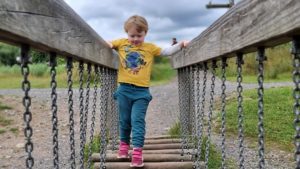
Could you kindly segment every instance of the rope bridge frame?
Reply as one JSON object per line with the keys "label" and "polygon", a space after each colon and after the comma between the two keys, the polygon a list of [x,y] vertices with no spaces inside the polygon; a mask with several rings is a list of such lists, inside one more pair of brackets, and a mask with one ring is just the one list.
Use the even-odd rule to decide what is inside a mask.
{"label": "rope bridge frame", "polygon": [[[225,138],[226,130],[226,114],[225,110],[226,88],[225,84],[226,58],[237,57],[237,77],[239,133],[239,168],[244,168],[244,146],[242,92],[242,74],[243,54],[250,52],[257,51],[257,59],[259,67],[258,82],[258,92],[259,96],[258,105],[259,133],[258,137],[259,141],[258,153],[259,155],[258,168],[265,168],[264,153],[264,136],[263,77],[264,69],[263,64],[266,58],[264,54],[265,48],[274,46],[293,40],[293,46],[292,50],[294,71],[293,80],[295,84],[294,95],[295,103],[294,107],[295,119],[295,150],[296,168],[300,168],[299,113],[299,90],[300,40],[299,36],[300,32],[300,1],[290,0],[283,1],[263,0],[244,0],[232,7],[228,12],[192,41],[188,48],[174,55],[171,60],[173,68],[178,70],[179,106],[181,129],[182,155],[191,153],[194,157],[194,168],[200,168],[201,144],[206,144],[204,166],[208,169],[208,163],[211,128],[211,119],[214,106],[215,74],[217,61],[221,60],[222,79],[222,168],[226,168],[226,158],[225,154],[226,142]],[[25,127],[24,132],[26,139],[25,150],[27,154],[26,159],[26,168],[33,168],[34,164],[32,136],[35,136],[31,127],[32,114],[30,110],[31,105],[29,71],[30,58],[28,54],[31,47],[49,53],[50,53],[51,79],[51,97],[53,148],[53,168],[60,168],[57,137],[58,133],[57,122],[56,63],[57,54],[67,59],[69,123],[70,127],[70,168],[75,168],[79,164],[80,168],[84,168],[83,155],[83,148],[85,143],[94,139],[95,118],[97,106],[100,110],[101,147],[100,156],[100,169],[105,167],[107,136],[107,120],[111,122],[113,149],[117,143],[117,122],[112,120],[117,118],[117,113],[112,113],[113,117],[109,120],[107,112],[116,112],[115,106],[111,96],[112,92],[116,89],[116,80],[117,58],[113,56],[112,51],[106,45],[103,39],[98,36],[63,0],[45,0],[42,4],[37,0],[11,0],[0,3],[0,40],[21,47],[21,69],[24,79],[22,83]],[[80,147],[79,158],[76,157],[74,131],[73,83],[72,76],[74,62],[78,62],[80,78],[79,97],[80,109]],[[92,71],[96,77],[92,83],[94,89],[92,105],[90,135],[89,141],[87,137],[87,127],[90,86],[91,80],[90,78]],[[208,65],[212,65],[211,87],[207,87],[207,74],[209,70]],[[86,83],[82,80],[85,64],[88,77]],[[197,144],[192,147],[190,143],[197,138]],[[88,157],[88,168],[91,168],[91,161]],[[208,123],[205,127],[204,119],[208,119]],[[205,143],[203,138],[206,132],[207,138]],[[209,90],[209,97],[206,97],[206,90]],[[95,105],[100,97],[100,105]],[[210,104],[205,105],[206,98]],[[88,155],[91,156],[90,146]],[[200,72],[204,75],[201,79]],[[209,110],[205,112],[207,105]]]}
{"label": "rope bridge frame", "polygon": [[[299,127],[299,54],[300,32],[300,13],[299,9],[300,5],[300,1],[289,0],[284,2],[268,0],[261,1],[255,0],[244,0],[235,5],[226,13],[190,43],[189,47],[175,54],[171,60],[173,68],[177,70],[178,74],[180,117],[181,126],[188,125],[195,129],[189,130],[190,127],[181,127],[182,134],[183,144],[189,145],[193,143],[189,141],[190,135],[197,136],[198,142],[195,148],[196,152],[194,162],[195,168],[201,168],[200,161],[201,152],[205,157],[205,168],[208,168],[208,163],[209,153],[208,149],[211,141],[211,122],[214,99],[216,62],[221,61],[221,79],[222,83],[221,88],[221,117],[221,134],[222,168],[226,168],[226,155],[225,157],[226,141],[225,137],[226,131],[226,113],[225,109],[226,103],[225,84],[226,78],[225,74],[227,65],[226,58],[236,57],[237,70],[238,116],[239,165],[241,169],[245,168],[244,164],[245,160],[244,149],[244,129],[242,73],[243,56],[244,54],[257,51],[258,72],[257,76],[258,84],[258,113],[258,156],[259,158],[257,168],[265,168],[264,127],[264,71],[264,62],[266,61],[265,50],[267,48],[276,46],[287,42],[292,41],[293,68],[294,66],[293,79],[295,86],[293,91],[295,100],[294,109],[295,119],[293,123],[295,127],[295,152],[296,168],[300,168],[299,137],[300,128]],[[211,79],[210,90],[207,91],[207,73],[210,69],[212,75]],[[206,145],[206,149],[203,153],[199,150],[204,140],[203,135],[207,136]],[[209,110],[205,113],[204,106],[205,98],[209,98]],[[189,105],[187,100],[197,100],[195,104]],[[189,80],[190,75],[195,78],[196,82]],[[188,91],[195,90],[195,94],[191,95]],[[199,72],[202,72],[203,76],[200,80]],[[189,88],[186,83],[191,84],[192,88]],[[204,119],[208,120],[205,127]],[[189,116],[196,111],[195,116]],[[208,91],[210,96],[205,96]],[[182,151],[183,153],[185,148],[183,145]],[[210,63],[211,67],[207,68]],[[200,85],[201,80],[203,84]]]}

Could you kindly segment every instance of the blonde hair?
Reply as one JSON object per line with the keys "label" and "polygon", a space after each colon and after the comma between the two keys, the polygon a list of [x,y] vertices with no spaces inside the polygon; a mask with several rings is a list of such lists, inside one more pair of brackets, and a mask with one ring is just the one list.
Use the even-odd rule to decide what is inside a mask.
{"label": "blonde hair", "polygon": [[148,25],[147,20],[143,17],[138,15],[134,15],[130,17],[129,17],[126,22],[125,21],[124,28],[125,32],[129,32],[127,31],[134,26],[139,33],[143,31],[145,31],[147,34],[148,29]]}

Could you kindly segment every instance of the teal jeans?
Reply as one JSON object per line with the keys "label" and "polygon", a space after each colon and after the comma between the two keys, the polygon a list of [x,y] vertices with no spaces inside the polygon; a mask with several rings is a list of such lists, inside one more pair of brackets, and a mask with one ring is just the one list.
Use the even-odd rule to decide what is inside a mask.
{"label": "teal jeans", "polygon": [[139,87],[134,85],[121,83],[118,88],[116,92],[114,93],[114,97],[117,101],[118,105],[119,116],[120,136],[120,140],[129,144],[130,144],[130,135],[132,135],[132,144],[135,148],[144,146],[145,132],[145,126],[146,124],[145,119],[146,113],[149,103],[153,99],[149,91],[149,88],[145,87]]}

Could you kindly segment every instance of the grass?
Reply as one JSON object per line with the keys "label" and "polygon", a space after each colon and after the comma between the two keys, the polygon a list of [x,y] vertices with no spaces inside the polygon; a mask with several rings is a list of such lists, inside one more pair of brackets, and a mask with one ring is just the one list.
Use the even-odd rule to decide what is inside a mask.
{"label": "grass", "polygon": [[[266,49],[267,61],[264,62],[264,74],[265,82],[274,82],[291,81],[293,67],[292,66],[292,57],[290,51],[291,46],[288,42],[287,44],[280,45],[275,47]],[[242,66],[243,82],[248,83],[257,83],[258,62],[256,60],[256,53],[252,53],[244,55],[243,60],[244,58],[244,63]],[[232,58],[229,58],[227,62],[229,66],[226,68],[226,72],[227,80],[235,82],[237,74],[236,57]],[[217,74],[220,78],[221,74],[221,70],[217,68]],[[219,68],[221,67],[219,62]]]}
{"label": "grass", "polygon": [[[209,153],[208,167],[211,169],[217,169],[221,167],[221,159],[222,161],[221,153],[216,148],[216,146],[211,143],[210,142]],[[172,137],[176,137],[180,136],[180,124],[181,123],[177,122],[169,129],[168,134]],[[203,141],[202,139],[201,152],[201,161],[204,161],[205,159],[205,153],[207,137],[204,137]],[[227,168],[235,168],[232,160],[230,159],[229,158],[226,162]],[[194,143],[195,144],[199,141],[195,140]]]}
{"label": "grass", "polygon": [[4,134],[6,131],[6,130],[0,128],[0,134]]}
{"label": "grass", "polygon": [[18,128],[10,128],[9,131],[10,131],[16,135],[20,132],[19,131]]}
{"label": "grass", "polygon": [[[99,153],[100,151],[101,144],[101,140],[100,135],[96,135],[96,137],[95,135],[92,143],[91,143],[87,143],[84,148],[84,158],[86,165],[88,165],[87,162],[88,162],[89,148],[90,144],[91,144],[91,150],[92,154],[95,153]],[[94,167],[92,160],[91,163],[91,168],[93,169]],[[88,138],[87,140],[89,140]]]}
{"label": "grass", "polygon": [[176,70],[173,70],[170,64],[168,63],[157,63],[153,65],[153,67],[151,77],[151,85],[157,85],[164,84],[168,82],[173,79],[176,75]]}
{"label": "grass", "polygon": [[[0,89],[17,89],[21,88],[21,84],[23,80],[23,78],[20,71],[20,67],[17,65],[11,67],[7,66],[0,66],[0,77],[1,81],[0,85]],[[34,64],[30,66],[30,74],[28,78],[31,84],[31,88],[50,88],[50,68],[45,64]],[[151,85],[157,85],[164,84],[168,82],[176,76],[176,71],[172,69],[169,63],[158,63],[153,65],[151,80]],[[67,74],[65,69],[65,65],[59,65],[57,68],[57,77],[56,75],[57,83],[57,88],[67,88]],[[73,73],[72,80],[73,78],[73,87],[78,89],[79,85],[79,81],[78,64],[74,64]],[[88,79],[87,78],[87,74],[85,70],[84,75],[84,80]],[[93,81],[94,73],[92,73],[91,81]]]}
{"label": "grass", "polygon": [[[7,126],[11,124],[12,120],[6,118],[2,115],[0,113],[0,126]],[[8,106],[3,104],[3,103],[0,102],[0,111],[3,110],[12,109],[12,108]]]}
{"label": "grass", "polygon": [[[293,141],[295,131],[293,122],[294,120],[293,106],[294,102],[292,95],[292,88],[288,87],[282,87],[278,88],[265,89],[264,94],[264,119],[265,141],[269,147],[275,148],[274,146],[286,151],[292,152],[294,148]],[[244,99],[243,103],[244,121],[244,131],[245,137],[252,139],[257,139],[258,135],[258,130],[257,126],[258,122],[258,117],[257,113],[258,109],[257,102],[257,90],[246,90],[243,94]],[[235,100],[233,96],[227,101],[226,110],[226,131],[230,133],[236,134],[238,133],[237,104],[236,98]],[[221,118],[219,112],[217,123],[218,124],[217,128],[220,128]]]}
{"label": "grass", "polygon": [[[12,109],[12,108],[8,106],[3,104],[0,102],[0,110],[5,110]],[[1,97],[2,97],[2,96],[1,95]]]}

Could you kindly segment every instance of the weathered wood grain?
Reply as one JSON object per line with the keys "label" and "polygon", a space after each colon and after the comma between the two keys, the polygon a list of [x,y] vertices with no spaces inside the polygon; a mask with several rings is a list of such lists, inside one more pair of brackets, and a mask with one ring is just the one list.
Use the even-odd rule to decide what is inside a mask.
{"label": "weathered wood grain", "polygon": [[223,56],[228,56],[226,57],[234,56],[236,52],[241,52],[246,53],[255,51],[258,46],[262,46],[269,47],[290,41],[293,35],[300,35],[300,0],[243,0],[233,7],[232,8],[197,37],[191,41],[189,47],[177,53],[173,56],[171,61],[173,68],[178,68],[197,63],[214,59],[218,59]]}
{"label": "weathered wood grain", "polygon": [[1,0],[0,5],[0,40],[8,43],[19,44],[25,43],[30,45],[34,48],[48,52],[52,51],[64,56],[69,56],[86,61],[103,65],[113,68],[117,68],[117,58],[112,56],[112,50],[106,45],[104,40],[79,16],[62,0]]}

